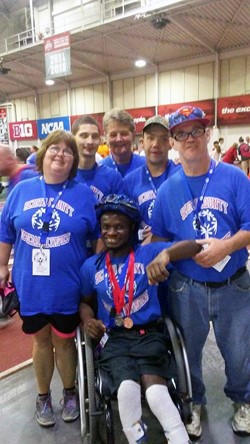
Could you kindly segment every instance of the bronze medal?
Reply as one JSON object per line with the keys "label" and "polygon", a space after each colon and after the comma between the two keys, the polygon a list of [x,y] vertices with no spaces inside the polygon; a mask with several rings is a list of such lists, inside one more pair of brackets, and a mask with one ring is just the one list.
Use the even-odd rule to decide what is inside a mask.
{"label": "bronze medal", "polygon": [[123,325],[123,319],[121,315],[119,314],[118,313],[115,317],[115,325],[118,327],[122,327]]}
{"label": "bronze medal", "polygon": [[125,319],[124,317],[123,323],[124,327],[128,329],[131,329],[133,326],[133,321],[130,317],[126,317]]}

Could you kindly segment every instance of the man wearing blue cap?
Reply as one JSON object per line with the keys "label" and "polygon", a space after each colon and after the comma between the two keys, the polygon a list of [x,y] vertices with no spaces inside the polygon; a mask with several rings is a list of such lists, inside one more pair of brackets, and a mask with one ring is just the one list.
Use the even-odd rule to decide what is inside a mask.
{"label": "man wearing blue cap", "polygon": [[[250,435],[250,324],[249,320],[250,306],[250,277],[246,267],[248,255],[246,246],[250,243],[250,207],[249,202],[250,182],[241,170],[225,163],[216,164],[209,156],[208,147],[210,133],[207,127],[209,122],[200,108],[185,106],[170,115],[169,120],[170,136],[170,145],[178,151],[183,168],[162,185],[157,195],[152,220],[152,232],[155,240],[178,241],[184,239],[197,239],[204,249],[192,259],[186,259],[175,263],[175,268],[169,281],[169,292],[172,314],[176,322],[181,326],[185,338],[191,373],[193,390],[193,421],[187,428],[189,435],[195,438],[200,437],[202,432],[200,420],[201,406],[206,404],[205,387],[203,382],[201,365],[203,348],[207,338],[211,320],[213,324],[216,341],[225,362],[226,384],[224,388],[225,393],[234,403],[235,411],[232,423],[233,432],[243,435]],[[155,281],[164,280],[163,265],[157,257],[149,266],[150,276],[154,276]]]}

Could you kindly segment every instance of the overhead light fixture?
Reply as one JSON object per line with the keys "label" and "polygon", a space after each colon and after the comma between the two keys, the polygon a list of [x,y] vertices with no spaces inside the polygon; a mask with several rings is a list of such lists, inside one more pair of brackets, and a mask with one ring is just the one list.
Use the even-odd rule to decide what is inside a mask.
{"label": "overhead light fixture", "polygon": [[49,79],[45,81],[45,83],[47,86],[51,86],[55,84],[53,83],[55,83],[53,79]]}
{"label": "overhead light fixture", "polygon": [[146,65],[146,61],[142,59],[139,59],[135,61],[135,66],[139,68],[145,67]]}

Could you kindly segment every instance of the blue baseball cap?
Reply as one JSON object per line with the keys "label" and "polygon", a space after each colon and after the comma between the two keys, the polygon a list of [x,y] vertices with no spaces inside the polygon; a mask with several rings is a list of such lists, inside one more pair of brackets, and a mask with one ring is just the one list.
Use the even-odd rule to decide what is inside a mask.
{"label": "blue baseball cap", "polygon": [[203,110],[197,107],[189,106],[183,106],[176,111],[170,114],[168,119],[170,132],[172,133],[174,128],[183,123],[189,122],[192,121],[196,121],[200,123],[205,127],[209,124],[209,119],[205,118],[205,114]]}

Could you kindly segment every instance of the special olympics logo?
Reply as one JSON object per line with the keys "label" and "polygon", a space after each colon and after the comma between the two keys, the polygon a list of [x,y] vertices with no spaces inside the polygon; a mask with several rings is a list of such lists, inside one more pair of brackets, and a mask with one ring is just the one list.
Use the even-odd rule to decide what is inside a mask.
{"label": "special olympics logo", "polygon": [[[40,230],[43,228],[44,216],[46,209],[42,207],[34,213],[31,220],[32,226],[32,228]],[[57,231],[58,228],[60,224],[60,217],[57,211],[54,208],[49,225],[49,231]]]}
{"label": "special olympics logo", "polygon": [[218,223],[216,218],[213,213],[209,210],[208,209],[204,209],[199,212],[198,217],[199,215],[200,225],[200,230],[197,226],[196,215],[193,219],[193,227],[196,232],[199,233],[200,237],[202,237],[206,238],[215,236],[217,232],[218,227]]}

